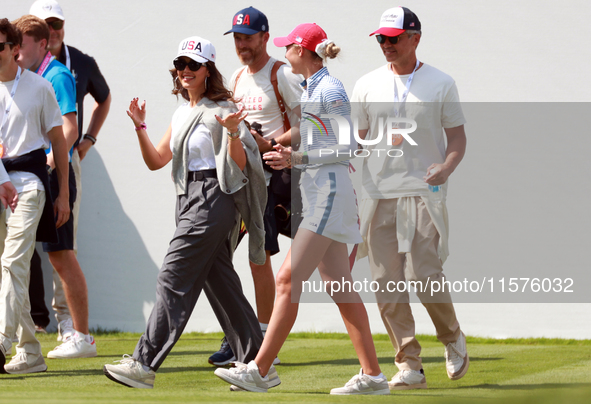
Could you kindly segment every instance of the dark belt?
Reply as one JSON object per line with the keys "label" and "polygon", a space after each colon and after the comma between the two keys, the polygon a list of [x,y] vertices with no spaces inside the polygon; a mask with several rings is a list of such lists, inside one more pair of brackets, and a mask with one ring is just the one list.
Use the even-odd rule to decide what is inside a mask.
{"label": "dark belt", "polygon": [[202,180],[205,178],[217,178],[217,174],[216,169],[207,169],[209,170],[193,171],[189,171],[188,174],[188,180],[191,181],[197,181]]}

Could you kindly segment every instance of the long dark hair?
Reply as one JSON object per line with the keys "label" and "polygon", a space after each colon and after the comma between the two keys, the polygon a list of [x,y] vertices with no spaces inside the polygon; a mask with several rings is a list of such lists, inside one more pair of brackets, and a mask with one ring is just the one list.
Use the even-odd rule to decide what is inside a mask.
{"label": "long dark hair", "polygon": [[[235,101],[233,98],[233,93],[225,87],[223,77],[216,67],[214,62],[209,61],[204,64],[208,70],[210,75],[206,80],[206,89],[203,96],[213,101]],[[185,100],[190,101],[188,90],[182,87],[180,80],[178,78],[178,70],[175,68],[169,70],[172,77],[173,87],[172,94],[177,96],[181,95]]]}

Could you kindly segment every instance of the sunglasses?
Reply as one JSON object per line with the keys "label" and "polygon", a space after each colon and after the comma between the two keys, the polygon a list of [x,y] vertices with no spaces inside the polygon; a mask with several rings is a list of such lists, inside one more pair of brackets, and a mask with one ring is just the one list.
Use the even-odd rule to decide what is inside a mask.
{"label": "sunglasses", "polygon": [[3,52],[5,48],[5,45],[13,45],[13,43],[11,42],[0,42],[0,52]]}
{"label": "sunglasses", "polygon": [[46,21],[49,26],[55,31],[63,29],[64,21],[60,20],[54,20],[56,21],[48,22]]}
{"label": "sunglasses", "polygon": [[377,35],[376,36],[376,40],[377,40],[379,44],[383,44],[387,41],[389,41],[392,45],[396,45],[401,37],[406,34],[402,34],[397,36],[391,37],[379,34]]}
{"label": "sunglasses", "polygon": [[199,70],[204,64],[204,63],[197,62],[193,60],[192,60],[188,62],[182,59],[178,58],[173,61],[174,68],[179,71],[183,71],[188,66],[191,71],[195,72]]}

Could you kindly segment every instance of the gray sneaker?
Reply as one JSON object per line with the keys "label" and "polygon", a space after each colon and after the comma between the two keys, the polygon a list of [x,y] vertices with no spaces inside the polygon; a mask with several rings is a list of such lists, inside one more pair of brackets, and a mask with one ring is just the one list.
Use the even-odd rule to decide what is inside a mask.
{"label": "gray sneaker", "polygon": [[451,380],[457,380],[463,377],[467,373],[469,366],[469,358],[467,353],[466,338],[462,331],[460,336],[456,342],[448,344],[445,349],[446,368],[448,376]]}
{"label": "gray sneaker", "polygon": [[[245,390],[253,392],[268,392],[268,384],[270,381],[269,375],[272,373],[270,368],[269,373],[266,377],[261,377],[257,364],[252,360],[248,365],[240,362],[234,362],[235,367],[227,369],[223,368],[219,368],[214,371],[215,375],[228,383],[239,387]],[[277,384],[281,383],[277,376]]]}
{"label": "gray sneaker", "polygon": [[[274,366],[272,366],[269,370],[267,376],[269,380],[267,383],[267,388],[272,388],[277,386],[281,384],[281,382],[279,378],[276,370]],[[242,388],[235,385],[231,385],[230,387],[230,391],[247,391],[243,389]]]}
{"label": "gray sneaker", "polygon": [[5,371],[10,374],[22,374],[44,372],[48,369],[45,363],[42,355],[36,355],[28,354],[24,352],[19,352],[13,357],[9,363],[4,366]]}
{"label": "gray sneaker", "polygon": [[119,365],[112,365],[108,364],[103,366],[103,371],[106,377],[113,381],[119,383],[128,387],[152,389],[155,381],[155,372],[152,370],[146,371],[140,362],[128,355],[123,355],[123,359],[119,361]]}
{"label": "gray sneaker", "polygon": [[390,394],[390,390],[388,386],[388,381],[384,375],[377,381],[367,375],[363,374],[362,368],[359,373],[349,380],[344,387],[336,388],[331,390],[330,394],[335,395],[385,395]]}

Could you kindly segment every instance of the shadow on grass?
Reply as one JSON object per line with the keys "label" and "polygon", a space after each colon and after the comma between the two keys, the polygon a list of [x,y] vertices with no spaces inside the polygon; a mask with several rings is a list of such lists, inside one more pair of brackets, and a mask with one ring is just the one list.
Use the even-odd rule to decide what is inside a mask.
{"label": "shadow on grass", "polygon": [[207,351],[196,351],[190,350],[192,351],[172,351],[167,355],[169,356],[174,355],[178,356],[183,355],[188,355],[192,356],[201,355],[211,355],[213,352],[211,350]]}
{"label": "shadow on grass", "polygon": [[455,389],[480,389],[503,390],[537,390],[544,389],[573,388],[591,388],[591,383],[545,383],[543,384],[522,384],[510,385],[488,384],[484,384],[465,386],[459,386]]}
{"label": "shadow on grass", "polygon": [[[313,361],[294,363],[282,362],[280,366],[283,367],[294,367],[316,365],[359,365],[359,360],[356,358],[350,358],[348,359],[340,359],[321,361]],[[445,362],[445,358],[441,357],[427,357],[422,359],[423,363],[441,363]],[[470,362],[477,361],[492,361],[501,360],[505,358],[477,357],[470,357]],[[394,364],[394,357],[379,357],[378,360],[379,364]]]}
{"label": "shadow on grass", "polygon": [[101,369],[87,369],[65,370],[53,370],[49,369],[45,372],[39,373],[35,373],[23,375],[13,374],[15,375],[2,375],[6,377],[0,378],[0,379],[13,380],[22,380],[30,378],[41,378],[60,377],[69,376],[67,377],[78,376],[94,376],[103,375],[102,367]]}
{"label": "shadow on grass", "polygon": [[172,373],[188,371],[211,372],[213,375],[213,373],[216,368],[212,366],[202,367],[204,366],[195,366],[193,367],[187,366],[183,367],[174,367],[160,368],[157,373],[159,374],[164,373]]}

